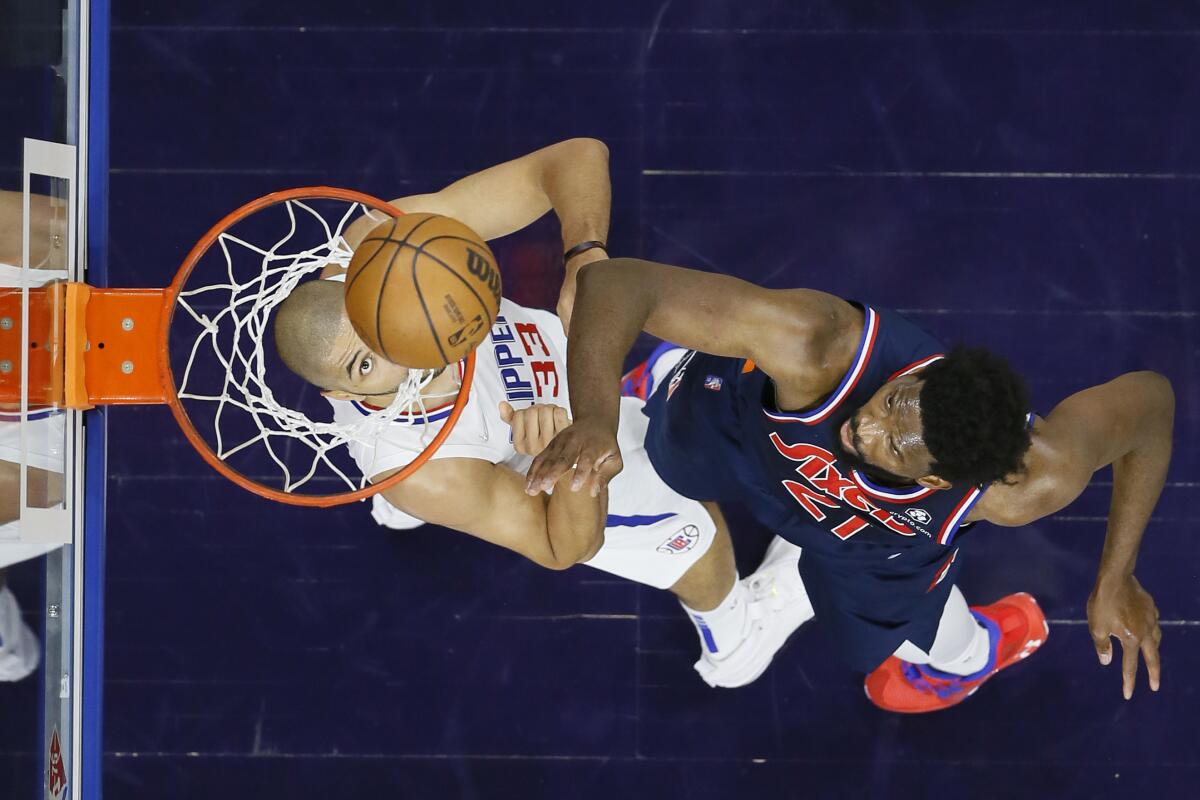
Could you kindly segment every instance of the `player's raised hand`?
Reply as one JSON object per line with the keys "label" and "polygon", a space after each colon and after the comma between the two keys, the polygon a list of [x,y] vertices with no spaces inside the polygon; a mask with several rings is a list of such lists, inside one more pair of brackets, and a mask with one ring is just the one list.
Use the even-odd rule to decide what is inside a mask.
{"label": "player's raised hand", "polygon": [[1116,637],[1121,642],[1122,654],[1123,693],[1126,700],[1132,698],[1140,653],[1146,662],[1150,688],[1158,692],[1160,684],[1160,669],[1159,646],[1162,636],[1158,621],[1159,613],[1151,595],[1142,588],[1134,576],[1130,575],[1112,585],[1102,586],[1098,583],[1089,598],[1087,610],[1089,627],[1100,663],[1104,666],[1112,662],[1112,650],[1111,637]]}
{"label": "player's raised hand", "polygon": [[574,467],[575,471],[571,486],[572,492],[586,488],[595,497],[623,467],[622,461],[615,433],[604,424],[585,420],[575,422],[556,436],[534,461],[527,475],[526,493],[534,495],[552,488],[563,475]]}
{"label": "player's raised hand", "polygon": [[506,400],[499,403],[499,412],[502,420],[512,428],[512,442],[518,453],[535,456],[542,452],[554,437],[572,423],[566,408],[551,404],[538,404],[516,411]]}

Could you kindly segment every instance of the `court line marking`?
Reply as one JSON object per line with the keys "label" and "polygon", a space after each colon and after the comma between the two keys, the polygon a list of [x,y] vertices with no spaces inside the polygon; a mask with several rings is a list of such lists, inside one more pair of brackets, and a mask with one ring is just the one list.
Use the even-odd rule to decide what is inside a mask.
{"label": "court line marking", "polygon": [[[1200,620],[1159,620],[1158,624],[1161,627],[1167,626],[1174,627],[1200,627]],[[1056,619],[1048,618],[1047,620],[1050,624],[1059,625],[1088,625],[1087,619]]]}
{"label": "court line marking", "polygon": [[1112,180],[1200,180],[1200,173],[1089,172],[984,171],[937,170],[931,171],[871,171],[849,170],[735,170],[713,169],[672,169],[650,168],[641,170],[643,175],[649,177],[766,177],[837,178],[900,178],[983,179]]}
{"label": "court line marking", "polygon": [[1187,319],[1195,318],[1200,312],[1179,310],[1171,311],[1148,310],[1092,309],[1016,309],[1010,308],[990,309],[934,308],[896,308],[897,313],[919,315],[968,315],[972,316],[987,315],[1014,316],[1066,316],[1176,318]]}
{"label": "court line marking", "polygon": [[123,24],[112,26],[112,31],[125,33],[158,32],[185,34],[191,32],[279,32],[302,33],[367,33],[542,34],[618,35],[687,34],[706,36],[752,36],[756,35],[849,38],[858,36],[869,37],[1015,37],[1019,36],[1054,37],[1191,38],[1200,37],[1200,30],[1142,30],[1134,29],[1114,30],[1096,29],[1074,30],[1042,29],[989,29],[945,30],[912,28],[898,29],[869,28],[845,30],[817,28],[704,28],[668,27],[655,24],[651,27],[477,26],[458,27],[431,25],[427,26],[351,25],[189,25],[185,26]]}
{"label": "court line marking", "polygon": [[[840,764],[861,766],[864,761],[826,757],[807,759],[792,756],[772,757],[750,756],[706,756],[618,754],[588,755],[461,753],[352,753],[330,752],[282,752],[266,750],[262,752],[130,751],[105,751],[105,757],[128,759],[165,758],[262,760],[267,759],[291,760],[302,759],[308,760],[419,761],[471,761],[588,762],[605,764],[613,762],[715,763],[792,764]],[[1100,758],[1093,761],[1074,759],[1054,763],[1055,767],[1089,765],[1108,767],[1123,765],[1146,766],[1142,761],[1115,761],[1110,758]],[[893,759],[888,763],[953,765],[964,766],[966,762],[955,758],[946,759],[906,757],[902,759]],[[1018,765],[1046,767],[1047,761],[1042,760],[988,758],[987,765],[1000,767]],[[1154,761],[1153,767],[1195,767],[1195,760],[1183,761]],[[678,685],[647,684],[636,689],[657,688],[679,689]]]}

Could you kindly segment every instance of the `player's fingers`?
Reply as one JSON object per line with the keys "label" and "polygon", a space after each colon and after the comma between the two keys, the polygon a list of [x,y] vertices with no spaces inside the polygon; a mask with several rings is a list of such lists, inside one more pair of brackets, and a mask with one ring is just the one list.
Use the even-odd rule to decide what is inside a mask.
{"label": "player's fingers", "polygon": [[544,462],[538,476],[528,485],[527,492],[533,496],[552,488],[562,475],[571,469],[570,464],[563,457],[555,457]]}
{"label": "player's fingers", "polygon": [[527,474],[526,487],[527,494],[534,495],[540,491],[538,488],[541,480],[541,476],[545,473],[547,464],[552,457],[556,442],[552,442],[550,447],[545,450],[534,459]]}
{"label": "player's fingers", "polygon": [[575,460],[573,456],[567,455],[572,451],[569,434],[555,438],[545,450],[535,458],[527,475],[526,492],[535,495],[554,485],[565,472],[570,469]]}
{"label": "player's fingers", "polygon": [[535,406],[525,410],[525,436],[523,441],[525,454],[535,455],[541,452],[544,448],[541,444],[541,419],[539,407]]}
{"label": "player's fingers", "polygon": [[559,432],[555,422],[555,414],[559,407],[551,405],[543,405],[538,408],[539,422],[539,433],[536,452],[540,452],[546,448],[556,435]]}
{"label": "player's fingers", "polygon": [[589,487],[590,496],[596,497],[623,468],[622,460],[620,454],[613,454],[598,465]]}
{"label": "player's fingers", "polygon": [[553,429],[556,434],[568,427],[571,423],[570,417],[567,409],[560,406],[553,406]]}
{"label": "player's fingers", "polygon": [[1161,664],[1160,660],[1157,640],[1148,636],[1141,644],[1141,649],[1142,655],[1145,661],[1149,680],[1149,685],[1152,691],[1158,691],[1160,686],[1161,670]]}
{"label": "player's fingers", "polygon": [[1112,657],[1112,646],[1111,639],[1107,631],[1102,631],[1098,629],[1092,629],[1091,634],[1100,665],[1106,666],[1111,663]]}
{"label": "player's fingers", "polygon": [[570,485],[571,491],[576,492],[582,488],[589,485],[593,475],[593,471],[595,467],[595,458],[590,454],[585,452],[580,454],[576,462],[574,475]]}
{"label": "player's fingers", "polygon": [[527,449],[528,427],[529,423],[528,414],[521,411],[515,413],[510,424],[512,429],[512,441],[514,448],[521,453],[527,453]]}
{"label": "player's fingers", "polygon": [[1139,658],[1139,650],[1136,640],[1130,639],[1121,639],[1122,653],[1123,693],[1126,700],[1131,699],[1134,690]]}
{"label": "player's fingers", "polygon": [[500,401],[498,408],[501,419],[507,424],[511,423],[514,413],[513,407],[506,401]]}

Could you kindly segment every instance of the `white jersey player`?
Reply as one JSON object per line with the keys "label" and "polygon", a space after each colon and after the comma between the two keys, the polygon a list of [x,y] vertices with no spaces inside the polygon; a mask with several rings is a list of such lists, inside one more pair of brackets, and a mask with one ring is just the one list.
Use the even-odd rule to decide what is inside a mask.
{"label": "white jersey player", "polygon": [[[719,513],[673,492],[657,477],[643,449],[646,422],[639,399],[623,399],[619,432],[625,469],[603,492],[560,491],[532,497],[524,492],[524,473],[535,454],[569,422],[565,328],[573,299],[573,274],[587,262],[606,257],[601,246],[570,249],[558,316],[503,300],[491,333],[478,348],[475,373],[467,405],[450,435],[427,464],[376,500],[373,514],[380,523],[404,529],[425,521],[471,534],[522,554],[542,566],[562,570],[578,562],[675,593],[698,631],[703,653],[695,668],[711,686],[740,686],[757,678],[792,631],[813,615],[797,573],[798,550],[777,538],[756,574],[738,581],[727,529]],[[607,150],[595,140],[570,140],[469,176],[436,193],[391,201],[402,210],[439,213],[457,218],[488,239],[511,233],[553,208],[562,222],[564,241],[599,245],[607,233],[608,203]],[[327,280],[302,283],[278,309],[273,333],[281,357],[293,371],[320,387],[333,404],[336,419],[348,421],[389,402],[408,371],[370,352],[348,324],[340,284]],[[454,399],[460,384],[459,367],[451,364],[424,388],[425,412],[401,415],[371,444],[350,450],[366,476],[377,482],[411,462],[423,450],[450,413],[437,403]],[[364,217],[346,232],[353,247],[378,222]]]}
{"label": "white jersey player", "polygon": [[[512,418],[503,404],[516,411],[543,404],[569,409],[565,364],[566,342],[559,319],[548,312],[530,309],[504,299],[490,335],[476,351],[477,364],[468,402],[452,432],[432,458],[470,458],[501,465],[523,476],[532,460],[532,454],[520,451],[513,440]],[[584,564],[657,588],[668,589],[708,552],[717,530],[714,520],[701,504],[671,491],[654,472],[643,447],[647,422],[639,398],[623,398],[619,433],[626,469],[610,487],[603,546]],[[350,450],[361,470],[370,477],[387,475],[407,465],[421,453],[448,417],[452,403],[427,409],[428,414],[403,415],[371,446],[353,445]],[[394,528],[410,528],[423,522],[380,497],[373,510],[376,521]],[[372,410],[366,403],[331,399],[335,421],[351,422]]]}

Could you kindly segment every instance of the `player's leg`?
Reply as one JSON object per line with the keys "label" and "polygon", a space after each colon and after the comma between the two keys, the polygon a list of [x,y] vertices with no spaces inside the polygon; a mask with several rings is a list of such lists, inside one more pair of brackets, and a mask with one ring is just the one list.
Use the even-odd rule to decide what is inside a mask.
{"label": "player's leg", "polygon": [[869,675],[865,683],[868,697],[883,709],[907,713],[920,713],[938,710],[957,704],[975,692],[982,683],[1001,670],[1031,655],[1047,638],[1049,631],[1045,618],[1033,597],[1023,593],[1008,596],[988,606],[970,608],[958,587],[953,586],[943,609],[934,640],[927,651],[906,640],[882,666]]}
{"label": "player's leg", "polygon": [[715,524],[713,540],[707,551],[670,589],[687,608],[703,612],[715,609],[731,594],[738,583],[738,578],[731,537],[727,522],[716,503],[701,503]]}
{"label": "player's leg", "polygon": [[765,671],[778,651],[797,628],[814,615],[798,571],[800,549],[778,537],[772,542],[760,567],[748,577],[738,580],[728,524],[716,503],[704,503],[703,508],[715,525],[714,542],[705,555],[670,590],[676,594],[699,636],[702,653],[694,668],[710,686],[732,688],[750,683]]}
{"label": "player's leg", "polygon": [[987,666],[989,651],[988,629],[973,616],[960,590],[954,586],[944,607],[934,641],[928,652],[907,641],[894,653],[898,658],[913,664],[929,665],[941,671],[961,676],[972,675]]}

